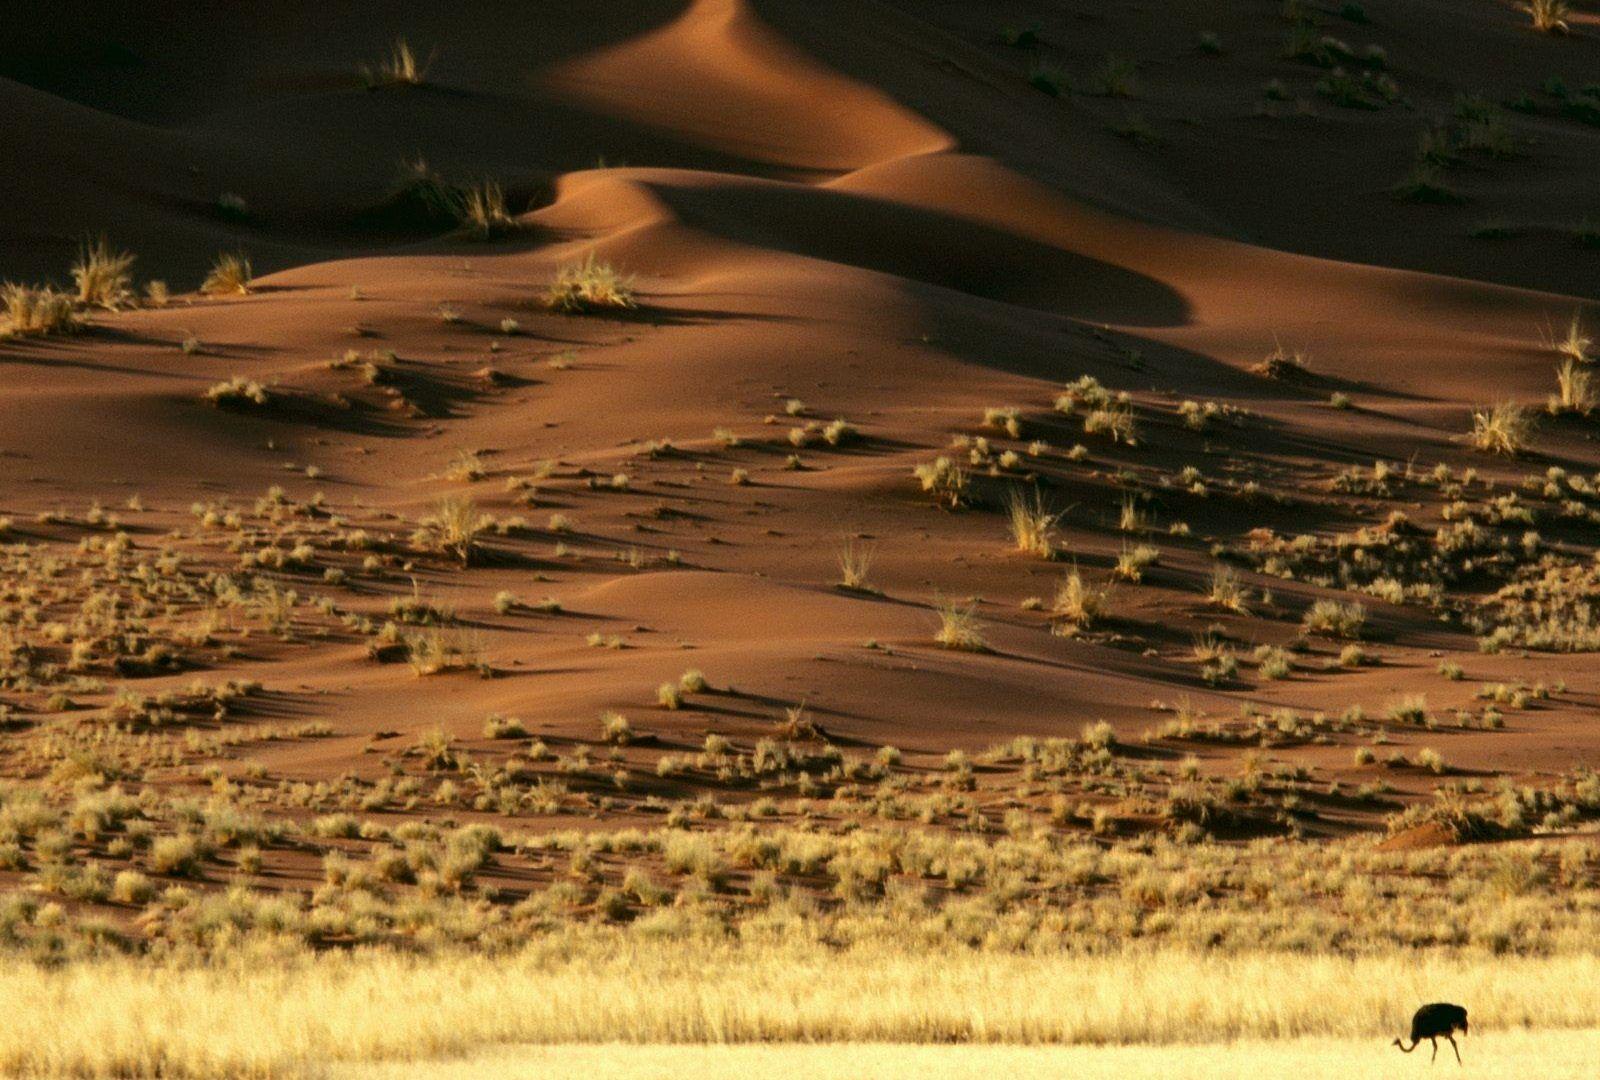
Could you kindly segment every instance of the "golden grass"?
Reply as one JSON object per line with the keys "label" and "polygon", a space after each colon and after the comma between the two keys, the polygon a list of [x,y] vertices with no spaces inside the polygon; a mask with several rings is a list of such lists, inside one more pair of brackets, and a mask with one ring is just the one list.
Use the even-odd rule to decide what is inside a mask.
{"label": "golden grass", "polygon": [[1568,0],[1531,0],[1528,7],[1534,28],[1542,32],[1566,34],[1570,29],[1568,21],[1572,10]]}
{"label": "golden grass", "polygon": [[550,308],[565,312],[578,313],[604,309],[629,309],[635,306],[630,279],[622,275],[608,263],[597,261],[592,251],[583,261],[561,267],[547,290],[545,301]]}
{"label": "golden grass", "polygon": [[362,74],[369,89],[387,86],[421,85],[425,79],[427,70],[431,63],[431,56],[428,62],[419,62],[414,51],[404,38],[397,38],[391,48],[389,55],[375,64],[361,66]]}
{"label": "golden grass", "polygon": [[516,222],[507,210],[503,190],[498,182],[486,181],[466,189],[462,204],[461,219],[468,234],[478,239],[489,239],[515,229]]}
{"label": "golden grass", "polygon": [[[337,1068],[333,1075],[350,1080],[474,1080],[480,1077],[534,1078],[556,1075],[579,1075],[600,1080],[693,1076],[707,1080],[748,1080],[753,1077],[794,1080],[849,1076],[914,1076],[927,1080],[989,1080],[996,1075],[1070,1077],[1079,1080],[1236,1080],[1240,1077],[1294,1077],[1298,1080],[1391,1080],[1405,1061],[1393,1048],[1368,1039],[1299,1039],[1283,1041],[1255,1040],[1222,1044],[1104,1047],[935,1046],[912,1044],[868,1044],[528,1046],[498,1049],[461,1060]],[[1585,1080],[1592,1076],[1594,1055],[1600,1054],[1600,1029],[1559,1033],[1520,1030],[1473,1036],[1462,1041],[1466,1076],[1537,1076],[1544,1080]]]}
{"label": "golden grass", "polygon": [[4,322],[0,324],[0,336],[32,336],[71,331],[77,324],[77,316],[71,297],[48,286],[32,287],[7,282],[0,289],[0,306],[4,312]]}
{"label": "golden grass", "polygon": [[1057,525],[1063,513],[1049,509],[1042,494],[1035,490],[1030,498],[1013,490],[1008,500],[1008,522],[1011,536],[1017,551],[1046,559],[1054,558]]}
{"label": "golden grass", "polygon": [[935,635],[935,641],[943,647],[950,649],[981,652],[987,649],[987,642],[982,633],[982,624],[976,616],[976,603],[959,604],[954,601],[940,599],[935,602],[941,625]]}
{"label": "golden grass", "polygon": [[1506,401],[1476,410],[1472,413],[1473,427],[1470,435],[1473,446],[1480,451],[1514,456],[1525,449],[1534,429],[1534,421],[1527,409],[1518,403]]}
{"label": "golden grass", "polygon": [[1109,607],[1109,589],[1091,587],[1083,579],[1078,569],[1074,568],[1058,585],[1051,612],[1057,621],[1054,626],[1056,632],[1064,635],[1071,631],[1086,629],[1105,616]]}
{"label": "golden grass", "polygon": [[208,295],[243,295],[249,293],[253,278],[250,260],[241,254],[221,253],[217,258],[200,288],[201,293]]}
{"label": "golden grass", "polygon": [[80,305],[101,307],[112,311],[132,303],[134,296],[130,269],[136,257],[129,252],[112,252],[105,236],[92,243],[84,243],[78,260],[71,270],[77,293],[76,300]]}
{"label": "golden grass", "polygon": [[[1382,1069],[1408,1062],[1387,1045],[1422,1001],[1453,1000],[1468,1005],[1475,1034],[1463,1043],[1468,1065],[1477,1066],[1480,1046],[1533,1027],[1546,1034],[1589,1027],[1600,1006],[1600,957],[1462,959],[1433,953],[1347,959],[1286,953],[1225,957],[1174,951],[1073,958],[928,947],[914,951],[870,945],[838,950],[817,942],[776,943],[760,934],[748,942],[582,930],[511,955],[419,958],[385,951],[288,960],[244,957],[206,968],[103,961],[52,968],[17,962],[0,973],[0,991],[11,1006],[0,1040],[0,1069],[48,1075],[313,1076],[321,1063],[417,1062],[509,1044],[926,1043],[1164,1047],[1169,1058],[1182,1043],[1274,1040],[1246,1053],[1291,1053],[1293,1039],[1346,1040]],[[1229,1075],[1282,1075],[1238,1069]]]}
{"label": "golden grass", "polygon": [[440,500],[427,524],[432,529],[434,542],[438,549],[457,557],[463,566],[471,566],[476,550],[477,538],[485,529],[486,523],[471,498],[447,497]]}
{"label": "golden grass", "polygon": [[1586,415],[1595,410],[1597,401],[1592,372],[1587,365],[1574,360],[1569,357],[1557,368],[1557,394],[1551,397],[1548,410],[1552,413],[1570,412]]}
{"label": "golden grass", "polygon": [[1583,325],[1581,312],[1574,312],[1564,337],[1556,337],[1554,331],[1547,331],[1545,335],[1547,345],[1556,352],[1570,360],[1580,363],[1588,362],[1591,358],[1589,352],[1594,342],[1587,334]]}
{"label": "golden grass", "polygon": [[870,570],[875,556],[875,548],[870,543],[858,543],[855,538],[847,538],[838,555],[839,576],[838,587],[854,591],[875,592],[869,581]]}
{"label": "golden grass", "polygon": [[[790,1043],[786,1045],[510,1046],[451,1061],[340,1067],[332,1073],[343,1080],[473,1080],[483,1077],[541,1077],[560,1074],[599,1080],[694,1077],[704,1080],[815,1080],[819,1077],[850,1077],[854,1080],[901,1080],[901,1076],[931,1080],[988,1080],[998,1074],[1019,1077],[1073,1077],[1078,1080],[1235,1080],[1239,1077],[1294,1077],[1298,1080],[1391,1080],[1405,1061],[1391,1046],[1379,1046],[1369,1038],[1298,1038],[1173,1046],[931,1046],[912,1043]],[[1594,1074],[1594,1054],[1600,1054],[1600,1029],[1560,1033],[1516,1030],[1469,1037],[1461,1042],[1468,1077],[1515,1077],[1534,1074],[1542,1080],[1586,1080]]]}

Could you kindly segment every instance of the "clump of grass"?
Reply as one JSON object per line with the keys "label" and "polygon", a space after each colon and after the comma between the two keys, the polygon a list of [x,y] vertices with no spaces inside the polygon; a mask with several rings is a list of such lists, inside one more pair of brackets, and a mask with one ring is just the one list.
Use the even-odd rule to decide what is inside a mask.
{"label": "clump of grass", "polygon": [[485,738],[496,739],[515,739],[528,737],[529,731],[520,719],[499,714],[492,714],[486,719],[483,733]]}
{"label": "clump of grass", "polygon": [[474,639],[436,627],[406,634],[403,642],[408,663],[419,677],[440,674],[456,670],[475,669],[487,677],[489,669],[482,655],[481,647]]}
{"label": "clump of grass", "polygon": [[1134,416],[1132,402],[1127,400],[1117,400],[1093,409],[1085,416],[1084,427],[1085,434],[1108,434],[1113,441],[1133,445],[1136,441]]}
{"label": "clump of grass", "polygon": [[205,393],[205,398],[213,404],[222,407],[247,405],[264,406],[270,401],[270,393],[259,383],[235,374],[231,379],[211,386]]}
{"label": "clump of grass", "polygon": [[1346,638],[1359,638],[1366,616],[1365,607],[1358,603],[1345,603],[1330,599],[1323,599],[1315,602],[1305,613],[1303,623],[1308,632]]}
{"label": "clump of grass", "polygon": [[866,544],[858,544],[854,538],[848,538],[838,554],[838,561],[840,576],[838,587],[856,592],[877,592],[869,583],[869,574],[875,553],[873,546]]}
{"label": "clump of grass", "polygon": [[248,258],[238,253],[223,253],[218,256],[200,288],[201,293],[207,295],[243,295],[249,293],[253,280],[252,266]]}
{"label": "clump of grass", "polygon": [[72,331],[79,325],[72,297],[49,286],[30,287],[9,282],[0,287],[0,305],[4,308],[5,321],[0,330],[6,336],[39,336]]}
{"label": "clump of grass", "polygon": [[613,745],[626,745],[634,740],[635,734],[627,717],[617,711],[606,711],[600,718],[602,740]]}
{"label": "clump of grass", "polygon": [[1235,571],[1228,567],[1219,565],[1214,570],[1208,585],[1206,593],[1207,600],[1211,605],[1238,613],[1243,614],[1248,612],[1248,591]]}
{"label": "clump of grass", "polygon": [[1065,636],[1077,631],[1087,629],[1106,615],[1109,608],[1110,589],[1095,588],[1086,583],[1078,569],[1074,568],[1058,585],[1051,612],[1056,620],[1053,629],[1055,633]]}
{"label": "clump of grass", "polygon": [[545,303],[552,309],[573,314],[608,309],[630,309],[636,306],[630,279],[623,276],[608,263],[597,261],[592,250],[583,261],[561,267],[546,292]]}
{"label": "clump of grass", "polygon": [[1054,539],[1062,513],[1049,509],[1041,493],[1035,491],[1031,499],[1013,491],[1008,500],[1008,513],[1010,533],[1018,551],[1046,559],[1053,558],[1055,553]]}
{"label": "clump of grass", "polygon": [[1571,6],[1568,0],[1531,0],[1528,9],[1534,28],[1541,32],[1557,34],[1566,34],[1570,31],[1569,18],[1572,12]]}
{"label": "clump of grass", "polygon": [[104,236],[91,244],[86,243],[81,250],[78,261],[71,270],[77,291],[77,301],[80,305],[101,307],[112,311],[132,303],[134,296],[130,269],[136,257],[129,252],[113,252]]}
{"label": "clump of grass", "polygon": [[1160,557],[1160,550],[1152,545],[1141,544],[1129,549],[1125,543],[1119,555],[1115,570],[1116,575],[1124,580],[1135,583],[1141,582],[1144,569],[1157,563]]}
{"label": "clump of grass", "polygon": [[436,548],[459,559],[463,566],[470,566],[476,553],[477,538],[485,529],[485,523],[471,498],[446,497],[438,503],[434,513],[427,523]]}
{"label": "clump of grass", "polygon": [[1273,351],[1252,369],[1255,373],[1271,379],[1284,380],[1296,380],[1306,378],[1309,374],[1306,354],[1298,350],[1290,351],[1275,339]]}
{"label": "clump of grass", "polygon": [[983,423],[985,427],[1004,429],[1011,438],[1020,438],[1022,433],[1020,411],[1014,407],[1006,406],[1004,407],[987,407],[984,411],[984,418]]}
{"label": "clump of grass", "polygon": [[976,614],[976,602],[961,604],[951,600],[936,599],[936,608],[940,621],[940,627],[935,636],[935,641],[944,648],[976,652],[987,651],[987,642],[982,633],[982,625]]}
{"label": "clump of grass", "polygon": [[1587,363],[1590,359],[1589,350],[1593,343],[1592,339],[1587,335],[1582,322],[1581,313],[1575,312],[1569,324],[1565,337],[1558,338],[1552,333],[1546,334],[1549,347],[1562,356],[1579,363]]}
{"label": "clump of grass", "polygon": [[499,183],[494,181],[484,181],[467,189],[461,202],[461,220],[469,235],[475,238],[486,240],[513,230],[516,226],[515,220],[507,210],[503,191]]}
{"label": "clump of grass", "polygon": [[432,58],[425,62],[419,62],[414,50],[404,38],[397,38],[391,47],[389,55],[375,64],[363,65],[361,69],[367,89],[375,89],[386,86],[410,86],[421,85],[425,80],[427,69],[431,64]]}
{"label": "clump of grass", "polygon": [[968,474],[952,458],[941,456],[931,463],[915,466],[914,473],[924,491],[933,494],[938,502],[950,509],[958,509],[965,501],[969,480]]}
{"label": "clump of grass", "polygon": [[1558,392],[1550,397],[1548,408],[1552,414],[1567,412],[1587,415],[1595,409],[1597,403],[1592,371],[1587,366],[1568,357],[1557,369]]}
{"label": "clump of grass", "polygon": [[1473,447],[1481,451],[1515,456],[1526,448],[1535,426],[1533,418],[1525,407],[1509,400],[1473,411],[1473,426],[1470,436]]}

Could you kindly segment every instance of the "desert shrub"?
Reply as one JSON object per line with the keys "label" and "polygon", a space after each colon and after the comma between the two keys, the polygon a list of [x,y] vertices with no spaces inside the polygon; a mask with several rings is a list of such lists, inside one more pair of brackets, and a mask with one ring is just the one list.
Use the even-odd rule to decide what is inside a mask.
{"label": "desert shrub", "polygon": [[545,302],[551,309],[571,313],[581,313],[609,309],[630,309],[636,306],[631,286],[631,280],[623,276],[608,263],[598,261],[591,251],[583,261],[561,267],[546,292]]}
{"label": "desert shrub", "polygon": [[136,258],[129,252],[112,252],[106,237],[102,237],[93,243],[84,245],[72,272],[79,304],[114,310],[132,303],[134,297],[130,269]]}
{"label": "desert shrub", "polygon": [[1366,615],[1365,608],[1360,603],[1344,603],[1330,599],[1323,599],[1315,602],[1305,613],[1304,626],[1308,631],[1337,637],[1352,638],[1359,637]]}
{"label": "desert shrub", "polygon": [[935,635],[935,642],[948,649],[979,652],[987,650],[987,642],[982,633],[982,624],[976,616],[976,603],[959,604],[955,601],[940,599],[936,601],[936,610],[941,624]]}
{"label": "desert shrub", "polygon": [[249,293],[253,280],[251,264],[248,258],[241,254],[222,253],[217,258],[200,288],[201,293],[208,295],[243,295]]}
{"label": "desert shrub", "polygon": [[1042,494],[1035,490],[1031,499],[1013,490],[1008,501],[1008,517],[1011,536],[1018,551],[1046,559],[1053,558],[1055,553],[1054,539],[1062,513],[1050,509],[1046,504]]}
{"label": "desert shrub", "polygon": [[8,282],[0,287],[0,305],[4,310],[5,320],[0,329],[5,336],[38,336],[72,331],[79,325],[72,297],[49,286],[32,287]]}
{"label": "desert shrub", "polygon": [[236,375],[228,380],[213,385],[205,391],[204,398],[219,407],[264,406],[270,401],[270,394],[259,382]]}
{"label": "desert shrub", "polygon": [[427,69],[431,64],[431,58],[426,62],[419,62],[415,52],[404,38],[397,38],[392,45],[389,54],[374,64],[363,64],[361,70],[367,89],[374,89],[387,86],[411,86],[423,84]]}
{"label": "desert shrub", "polygon": [[1087,629],[1106,615],[1109,608],[1110,589],[1092,587],[1086,583],[1078,569],[1074,568],[1058,585],[1051,612],[1057,621],[1054,628],[1059,633]]}
{"label": "desert shrub", "polygon": [[460,216],[461,222],[471,236],[480,239],[489,239],[515,229],[516,222],[507,210],[503,191],[498,182],[484,181],[467,189],[462,199]]}
{"label": "desert shrub", "polygon": [[1472,444],[1478,450],[1497,454],[1516,455],[1526,448],[1535,426],[1534,420],[1525,407],[1510,401],[1499,403],[1476,410],[1472,414],[1473,427],[1470,435]]}
{"label": "desert shrub", "polygon": [[1530,0],[1528,7],[1534,28],[1542,32],[1561,34],[1569,33],[1569,20],[1572,10],[1569,0]]}

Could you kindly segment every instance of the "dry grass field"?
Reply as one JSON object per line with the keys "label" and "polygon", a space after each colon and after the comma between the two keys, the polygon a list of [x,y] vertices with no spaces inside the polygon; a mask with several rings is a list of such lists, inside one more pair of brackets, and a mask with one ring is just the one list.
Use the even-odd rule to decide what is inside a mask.
{"label": "dry grass field", "polygon": [[[752,1075],[781,1080],[915,1075],[933,1080],[979,1080],[996,1075],[1056,1075],[1095,1080],[1232,1080],[1237,1077],[1295,1076],[1311,1080],[1379,1080],[1406,1075],[1407,1066],[1426,1067],[1368,1039],[1305,1038],[1220,1044],[1118,1047],[931,1046],[927,1044],[611,1046],[522,1047],[418,1067],[412,1064],[340,1069],[333,1075],[351,1080],[458,1080],[486,1076],[518,1080],[576,1074],[607,1080],[673,1080],[689,1073],[710,1080],[741,1080]],[[1582,1080],[1593,1075],[1593,1059],[1600,1050],[1600,1033],[1585,1030],[1557,1033],[1508,1032],[1464,1040],[1465,1064],[1446,1075],[1484,1080],[1535,1075],[1556,1080]]]}
{"label": "dry grass field", "polygon": [[[375,1063],[455,1074],[481,1060],[508,1066],[573,1054],[602,1068],[651,1070],[685,1057],[679,1047],[717,1046],[727,1069],[759,1052],[733,1052],[735,1044],[758,1044],[782,1068],[786,1059],[772,1044],[825,1044],[795,1058],[841,1076],[852,1045],[884,1046],[979,1044],[1000,1063],[1023,1047],[1071,1048],[1058,1062],[1105,1070],[1120,1062],[1148,1069],[1162,1050],[1202,1065],[1230,1044],[1264,1065],[1309,1060],[1319,1048],[1346,1047],[1355,1059],[1394,1066],[1401,1058],[1387,1043],[1402,1030],[1412,1001],[1447,995],[1473,1001],[1476,1033],[1464,1042],[1480,1076],[1489,1062],[1532,1051],[1557,1074],[1572,1045],[1592,1046],[1599,960],[1591,956],[1525,959],[1435,954],[1357,958],[1262,952],[1226,956],[1130,948],[1097,958],[863,944],[845,949],[760,938],[739,943],[582,933],[517,954],[424,959],[379,954],[292,960],[245,956],[211,969],[166,969],[125,962],[89,963],[58,970],[18,968],[2,979],[12,1010],[0,1057],[11,1072],[77,1075],[298,1076],[326,1067],[353,1076]],[[931,1061],[955,1075],[987,1058],[976,1053]]]}

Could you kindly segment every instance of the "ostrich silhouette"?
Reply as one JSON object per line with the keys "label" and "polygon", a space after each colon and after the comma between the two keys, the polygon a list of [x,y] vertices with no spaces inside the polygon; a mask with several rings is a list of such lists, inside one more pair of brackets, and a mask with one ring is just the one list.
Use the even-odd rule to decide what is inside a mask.
{"label": "ostrich silhouette", "polygon": [[1468,1031],[1467,1012],[1462,1006],[1446,1003],[1432,1003],[1421,1006],[1414,1015],[1410,1032],[1411,1046],[1405,1046],[1402,1039],[1395,1039],[1393,1045],[1408,1053],[1415,1049],[1422,1038],[1428,1038],[1432,1045],[1431,1063],[1437,1058],[1437,1038],[1442,1036],[1450,1042],[1460,1066],[1461,1058],[1453,1033],[1458,1029],[1465,1035]]}

